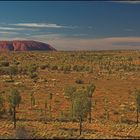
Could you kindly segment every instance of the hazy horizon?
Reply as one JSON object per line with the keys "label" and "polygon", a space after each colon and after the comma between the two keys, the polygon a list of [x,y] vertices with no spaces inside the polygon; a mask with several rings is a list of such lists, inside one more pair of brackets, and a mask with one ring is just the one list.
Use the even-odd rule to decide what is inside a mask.
{"label": "hazy horizon", "polygon": [[53,2],[43,1],[7,1],[0,1],[0,40],[33,40],[42,42],[47,43],[51,45],[58,50],[66,51],[81,50],[134,50],[140,49],[140,29],[139,27],[140,23],[140,19],[139,15],[140,11],[140,2],[138,1],[114,2],[96,1],[63,1]]}

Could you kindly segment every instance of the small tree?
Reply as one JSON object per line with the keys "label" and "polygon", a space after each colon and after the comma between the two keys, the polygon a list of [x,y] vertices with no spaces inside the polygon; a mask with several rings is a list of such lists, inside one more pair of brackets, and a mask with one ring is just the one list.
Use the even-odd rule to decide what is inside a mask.
{"label": "small tree", "polygon": [[46,99],[45,102],[44,109],[45,115],[44,113],[45,117],[45,124],[47,121],[46,122],[47,119],[47,115],[46,117],[47,113],[47,109],[48,103]]}
{"label": "small tree", "polygon": [[109,102],[107,98],[104,98],[104,113],[106,120],[109,120],[109,109],[108,111],[109,106]]}
{"label": "small tree", "polygon": [[135,91],[136,95],[136,105],[137,109],[136,107],[137,120],[137,127],[139,122],[139,118],[140,106],[140,90],[137,90]]}
{"label": "small tree", "polygon": [[35,107],[35,98],[33,93],[30,94],[31,106],[31,110],[33,107],[34,105]]}
{"label": "small tree", "polygon": [[91,123],[92,115],[92,97],[94,92],[96,88],[95,85],[91,84],[88,86],[87,87],[87,95],[89,99],[90,102],[89,107],[90,108],[89,115],[89,123]]}
{"label": "small tree", "polygon": [[10,66],[9,69],[9,75],[11,80],[13,80],[13,75],[16,75],[18,71],[17,67],[14,66]]}
{"label": "small tree", "polygon": [[37,82],[38,78],[39,78],[37,73],[37,69],[38,67],[34,64],[32,64],[28,66],[28,74],[31,79],[33,79],[34,82]]}
{"label": "small tree", "polygon": [[16,107],[20,104],[21,100],[21,97],[19,93],[16,89],[12,89],[11,92],[11,96],[10,94],[8,100],[9,98],[9,102],[13,110],[13,118],[14,124],[14,128],[16,128]]}
{"label": "small tree", "polygon": [[0,96],[0,118],[2,116],[5,111],[4,104],[4,98],[3,100],[2,96]]}
{"label": "small tree", "polygon": [[85,117],[86,119],[87,117],[90,109],[89,106],[90,106],[89,103],[90,105],[89,99],[86,94],[86,90],[80,89],[81,90],[77,90],[76,93],[73,103],[73,114],[75,118],[79,120],[79,124],[80,136],[82,132],[82,123]]}
{"label": "small tree", "polygon": [[52,97],[53,97],[52,93],[49,93],[48,95],[49,103],[50,101],[49,108],[49,113],[51,119],[52,117],[52,111],[51,113],[52,107]]}
{"label": "small tree", "polygon": [[73,120],[73,103],[74,95],[76,91],[76,87],[73,86],[69,86],[65,89],[64,96],[66,96],[67,99],[71,101],[71,117]]}

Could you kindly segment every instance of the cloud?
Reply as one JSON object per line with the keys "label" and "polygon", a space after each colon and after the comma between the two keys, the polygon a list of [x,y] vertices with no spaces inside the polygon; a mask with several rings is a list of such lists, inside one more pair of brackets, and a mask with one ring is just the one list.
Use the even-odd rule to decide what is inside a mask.
{"label": "cloud", "polygon": [[0,26],[0,30],[5,31],[19,31],[28,30],[32,30],[32,31],[37,29],[26,28],[22,28],[12,27],[8,27]]}
{"label": "cloud", "polygon": [[125,0],[123,1],[112,1],[118,3],[131,4],[140,4],[140,1],[132,0],[127,0],[129,1]]}
{"label": "cloud", "polygon": [[76,26],[65,26],[56,24],[42,23],[18,23],[16,24],[11,24],[9,25],[20,26],[25,27],[38,28],[76,28]]}
{"label": "cloud", "polygon": [[140,51],[140,37],[117,37],[99,38],[90,38],[70,37],[66,36],[63,34],[54,34],[49,33],[49,34],[32,35],[28,36],[24,36],[22,37],[18,36],[14,37],[14,35],[8,36],[4,36],[0,37],[1,40],[19,40],[17,39],[24,40],[33,40],[40,41],[46,43],[48,43],[54,47],[58,50],[70,51],[77,50],[128,50],[126,49],[132,50],[139,49]]}
{"label": "cloud", "polygon": [[61,50],[117,50],[124,49],[122,50],[129,49],[133,50],[136,49],[140,49],[140,37],[119,37],[101,38],[96,39],[94,38],[77,38],[67,37],[63,35],[59,34],[54,34],[50,35],[44,35],[32,36],[32,39],[35,40],[45,42],[50,44],[56,48],[56,49]]}
{"label": "cloud", "polygon": [[124,31],[131,32],[136,31],[134,29],[128,28],[126,29],[124,29]]}
{"label": "cloud", "polygon": [[5,31],[0,31],[0,34],[4,34],[13,35],[19,34],[17,32]]}
{"label": "cloud", "polygon": [[7,41],[12,40],[29,40],[26,38],[14,37],[0,37],[0,40],[9,40]]}
{"label": "cloud", "polygon": [[6,27],[0,27],[0,30],[7,30],[11,31],[18,30],[25,30],[22,28],[18,28]]}
{"label": "cloud", "polygon": [[74,34],[71,36],[78,37],[82,37],[83,35],[83,37],[88,35],[89,34],[84,34],[80,33],[82,34]]}

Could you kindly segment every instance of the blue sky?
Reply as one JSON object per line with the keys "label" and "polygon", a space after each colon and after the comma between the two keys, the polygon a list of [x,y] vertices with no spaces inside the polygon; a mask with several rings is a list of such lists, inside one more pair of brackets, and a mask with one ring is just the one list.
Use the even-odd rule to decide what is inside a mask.
{"label": "blue sky", "polygon": [[38,1],[18,1],[16,2],[0,1],[0,40],[26,39],[31,40],[35,40],[45,42],[50,44],[59,50],[95,50],[118,49],[139,49],[140,47],[140,2],[133,1],[133,2],[109,2],[102,1],[98,2],[92,1],[60,1],[56,2]]}

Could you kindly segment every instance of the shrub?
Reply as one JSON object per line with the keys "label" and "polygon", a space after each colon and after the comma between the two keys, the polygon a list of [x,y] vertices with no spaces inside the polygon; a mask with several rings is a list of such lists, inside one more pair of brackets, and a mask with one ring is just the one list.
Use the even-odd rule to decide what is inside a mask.
{"label": "shrub", "polygon": [[17,65],[21,64],[19,63],[21,62],[19,62],[15,60],[14,59],[14,64]]}
{"label": "shrub", "polygon": [[9,75],[16,75],[18,72],[18,68],[14,66],[10,66],[9,69]]}
{"label": "shrub", "polygon": [[31,64],[33,65],[28,66],[28,71],[29,73],[33,73],[37,71],[37,66],[35,64]]}
{"label": "shrub", "polygon": [[55,65],[51,67],[51,70],[58,70],[58,66],[56,65]]}
{"label": "shrub", "polygon": [[42,69],[46,69],[46,65],[42,65],[41,64],[40,69],[44,70]]}
{"label": "shrub", "polygon": [[9,74],[9,70],[8,67],[0,67],[0,75],[8,75]]}
{"label": "shrub", "polygon": [[68,65],[64,67],[64,71],[70,71],[71,69],[71,65]]}
{"label": "shrub", "polygon": [[78,84],[83,84],[85,82],[83,80],[78,78],[79,79],[77,79],[74,81]]}
{"label": "shrub", "polygon": [[17,130],[16,128],[15,137],[17,139],[31,139],[34,137],[31,135],[34,135],[30,133],[29,130],[26,129],[24,125],[19,125],[21,126],[18,126]]}
{"label": "shrub", "polygon": [[8,67],[9,66],[9,62],[7,61],[2,61],[1,64],[1,66]]}
{"label": "shrub", "polygon": [[37,73],[30,73],[29,75],[31,79],[38,79],[38,77]]}
{"label": "shrub", "polygon": [[4,99],[0,96],[0,118],[5,112],[4,103]]}
{"label": "shrub", "polygon": [[62,64],[59,68],[60,71],[63,71],[64,67]]}
{"label": "shrub", "polygon": [[45,65],[41,65],[40,68],[41,69],[43,69],[50,68],[50,64],[43,64]]}
{"label": "shrub", "polygon": [[27,74],[27,68],[25,67],[19,67],[18,72],[21,74]]}
{"label": "shrub", "polygon": [[29,138],[27,136],[27,132],[23,126],[21,127],[19,127],[16,131],[16,136],[15,137],[19,139],[24,139]]}
{"label": "shrub", "polygon": [[78,66],[76,65],[74,65],[73,68],[74,71],[78,71]]}
{"label": "shrub", "polygon": [[14,128],[16,128],[16,107],[19,106],[19,105],[21,101],[21,97],[19,92],[17,91],[19,90],[13,89],[12,88],[11,93],[8,98],[8,100],[10,104],[11,108],[12,106],[13,112],[13,116]]}
{"label": "shrub", "polygon": [[6,79],[5,82],[9,83],[10,82],[14,82],[14,80],[12,79]]}

